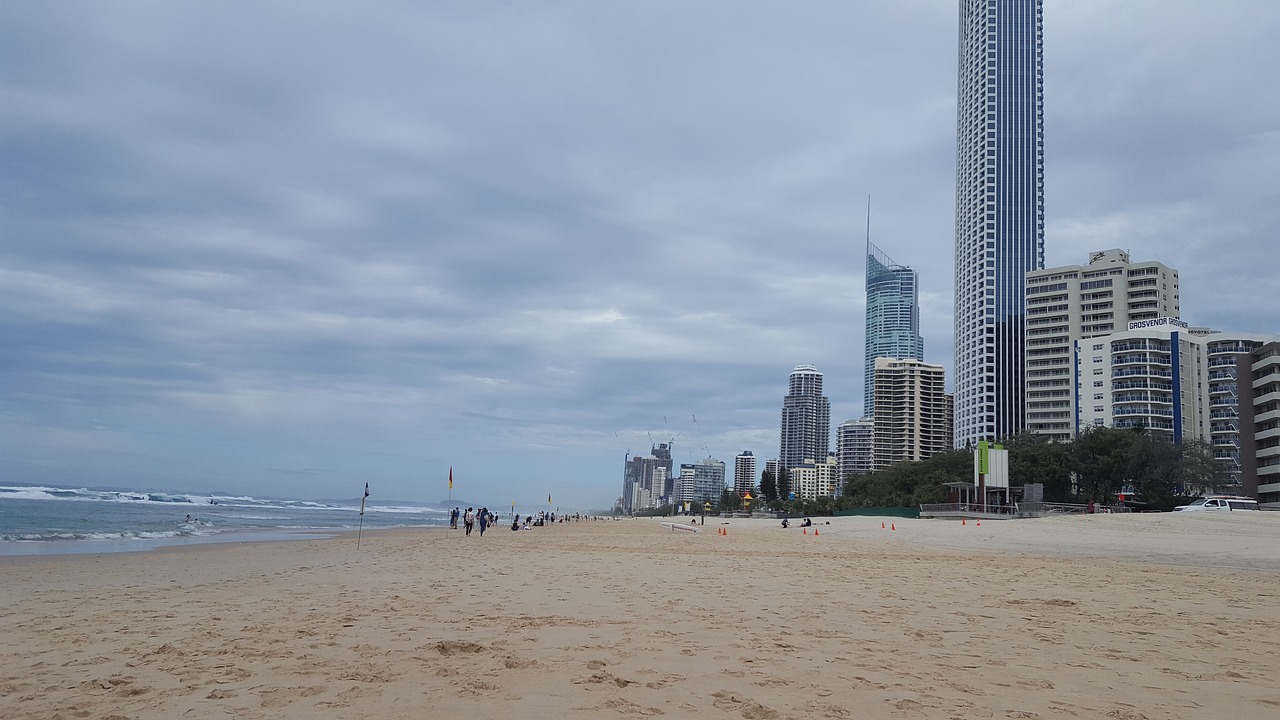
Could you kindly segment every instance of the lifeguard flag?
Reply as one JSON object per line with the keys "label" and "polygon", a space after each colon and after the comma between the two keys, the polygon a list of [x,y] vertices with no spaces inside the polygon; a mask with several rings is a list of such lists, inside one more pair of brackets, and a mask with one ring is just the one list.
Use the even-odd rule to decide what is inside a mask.
{"label": "lifeguard flag", "polygon": [[552,502],[552,497],[549,493],[548,498],[548,504],[550,505]]}
{"label": "lifeguard flag", "polygon": [[370,495],[369,490],[369,486],[366,481],[366,484],[361,504],[360,514],[363,515],[365,508],[365,502],[368,496]]}
{"label": "lifeguard flag", "polygon": [[449,489],[452,490],[453,486],[453,470],[451,465],[449,472]]}

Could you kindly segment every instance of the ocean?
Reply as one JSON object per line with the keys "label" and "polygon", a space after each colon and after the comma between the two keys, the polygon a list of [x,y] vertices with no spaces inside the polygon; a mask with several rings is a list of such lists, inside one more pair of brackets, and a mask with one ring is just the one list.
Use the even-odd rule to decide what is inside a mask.
{"label": "ocean", "polygon": [[359,501],[317,501],[141,491],[118,491],[40,486],[0,486],[0,555],[20,555],[138,551],[172,545],[253,540],[279,540],[327,537],[338,531],[403,527],[446,527],[449,509],[407,504],[388,505],[367,501],[362,520]]}

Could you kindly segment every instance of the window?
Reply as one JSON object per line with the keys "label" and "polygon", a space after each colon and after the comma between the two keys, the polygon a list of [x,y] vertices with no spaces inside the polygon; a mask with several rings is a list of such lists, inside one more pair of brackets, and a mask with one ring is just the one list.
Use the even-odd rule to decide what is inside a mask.
{"label": "window", "polygon": [[1095,393],[1093,397],[1094,400],[1103,400],[1105,396],[1101,393]]}
{"label": "window", "polygon": [[1094,344],[1092,348],[1094,351],[1098,351],[1103,350],[1103,349],[1105,345],[1103,344]]}
{"label": "window", "polygon": [[1094,381],[1093,386],[1096,388],[1103,387],[1104,383],[1103,381]]}

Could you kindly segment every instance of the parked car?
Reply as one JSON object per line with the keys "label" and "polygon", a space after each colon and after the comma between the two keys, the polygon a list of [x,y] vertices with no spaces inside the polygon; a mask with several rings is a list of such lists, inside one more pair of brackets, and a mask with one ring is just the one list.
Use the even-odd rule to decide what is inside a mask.
{"label": "parked car", "polygon": [[1211,496],[1194,501],[1187,505],[1175,507],[1175,511],[1224,511],[1247,510],[1260,510],[1258,501],[1251,498],[1234,496]]}

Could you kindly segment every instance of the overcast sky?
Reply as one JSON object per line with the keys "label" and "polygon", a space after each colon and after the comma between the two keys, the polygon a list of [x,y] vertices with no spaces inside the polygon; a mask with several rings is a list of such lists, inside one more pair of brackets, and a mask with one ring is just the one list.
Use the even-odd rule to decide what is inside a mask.
{"label": "overcast sky", "polygon": [[[812,362],[823,372],[835,424],[861,414],[866,210],[871,195],[871,239],[897,261],[919,270],[926,360],[951,368],[957,5],[956,1],[676,2],[58,2],[6,0],[0,16],[0,481],[210,491],[313,498],[357,496],[367,480],[375,498],[444,499],[452,465],[456,497],[493,506],[546,501],[567,508],[607,508],[621,492],[624,456],[675,436],[677,464],[711,455],[727,463],[746,448],[763,460],[777,456],[780,405],[793,366]],[[1280,333],[1280,50],[1280,5],[1242,0],[1045,0],[1047,260],[1050,266],[1085,262],[1088,251],[1115,247],[1180,269],[1184,320],[1225,330]]]}

